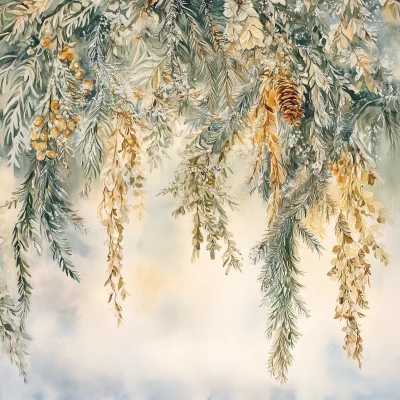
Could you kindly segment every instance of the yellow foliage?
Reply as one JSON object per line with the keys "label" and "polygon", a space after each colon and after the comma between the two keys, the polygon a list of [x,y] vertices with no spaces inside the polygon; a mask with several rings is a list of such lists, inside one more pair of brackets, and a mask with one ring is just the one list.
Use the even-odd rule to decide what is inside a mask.
{"label": "yellow foliage", "polygon": [[271,225],[282,203],[280,192],[281,186],[286,181],[286,170],[282,162],[282,149],[277,136],[277,129],[276,114],[278,110],[276,95],[271,80],[267,78],[261,86],[261,95],[259,103],[251,117],[255,122],[255,130],[253,140],[253,144],[257,152],[256,160],[254,164],[250,182],[252,182],[258,175],[269,152],[269,162],[270,168],[269,185],[273,190],[268,201],[266,212],[268,225]]}
{"label": "yellow foliage", "polygon": [[112,141],[103,173],[104,188],[103,193],[103,199],[98,210],[99,220],[107,227],[108,263],[108,274],[105,286],[110,286],[109,303],[113,301],[113,305],[119,326],[122,321],[122,308],[118,299],[118,294],[124,301],[128,293],[125,288],[125,282],[121,274],[123,254],[122,242],[123,238],[124,224],[128,222],[129,207],[127,194],[129,188],[133,188],[133,194],[140,199],[139,208],[142,209],[142,189],[144,178],[140,170],[141,164],[139,155],[140,151],[132,114],[121,109],[114,112],[116,120],[116,125],[111,137]]}
{"label": "yellow foliage", "polygon": [[383,223],[386,219],[382,204],[377,202],[372,192],[366,190],[365,186],[374,184],[376,176],[366,160],[357,149],[353,154],[346,149],[337,163],[331,163],[331,171],[336,183],[338,190],[339,215],[336,227],[337,245],[332,249],[336,256],[332,261],[333,267],[328,274],[331,278],[340,282],[340,288],[335,318],[346,319],[346,324],[343,330],[345,334],[345,344],[344,349],[348,351],[348,356],[358,360],[360,368],[363,347],[359,320],[364,316],[363,310],[368,308],[368,303],[365,292],[369,282],[371,264],[366,259],[368,254],[373,254],[375,258],[386,265],[388,264],[388,255],[384,252],[375,239],[377,228],[370,225],[371,220],[375,220],[379,223]]}

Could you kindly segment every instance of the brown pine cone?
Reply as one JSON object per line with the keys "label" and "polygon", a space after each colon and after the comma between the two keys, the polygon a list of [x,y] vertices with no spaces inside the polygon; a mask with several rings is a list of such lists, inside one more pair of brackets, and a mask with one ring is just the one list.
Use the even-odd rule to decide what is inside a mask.
{"label": "brown pine cone", "polygon": [[300,96],[299,89],[295,83],[291,82],[287,77],[280,76],[275,79],[274,84],[274,88],[276,92],[276,97],[279,109],[281,112],[283,117],[283,121],[289,125],[299,125],[304,115],[304,110],[302,107],[302,100]]}

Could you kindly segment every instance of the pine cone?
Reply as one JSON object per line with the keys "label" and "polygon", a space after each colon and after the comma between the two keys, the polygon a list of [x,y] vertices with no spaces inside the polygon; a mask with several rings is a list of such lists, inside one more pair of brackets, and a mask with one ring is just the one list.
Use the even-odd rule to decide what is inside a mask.
{"label": "pine cone", "polygon": [[302,106],[302,101],[300,95],[299,90],[296,84],[290,81],[288,78],[280,76],[276,78],[274,84],[274,88],[276,92],[276,96],[278,105],[283,117],[284,122],[290,125],[299,125],[304,115],[304,109],[300,106]]}

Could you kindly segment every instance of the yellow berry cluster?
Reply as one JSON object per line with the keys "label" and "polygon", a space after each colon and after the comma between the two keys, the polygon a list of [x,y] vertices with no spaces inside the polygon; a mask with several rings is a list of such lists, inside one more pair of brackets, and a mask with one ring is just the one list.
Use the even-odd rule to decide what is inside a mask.
{"label": "yellow berry cluster", "polygon": [[84,71],[80,68],[79,64],[75,59],[75,55],[72,49],[68,46],[63,46],[63,50],[58,52],[58,58],[61,62],[66,63],[70,62],[69,67],[75,74],[75,78],[79,80],[83,78],[84,76]]}
{"label": "yellow berry cluster", "polygon": [[36,150],[36,159],[42,162],[45,158],[56,159],[57,152],[48,147],[56,148],[56,146],[49,146],[51,140],[56,140],[60,137],[67,141],[71,136],[76,127],[76,123],[79,123],[79,118],[72,115],[68,112],[58,100],[53,100],[50,104],[50,108],[47,121],[43,115],[39,115],[34,118],[33,127],[31,134],[31,147]]}
{"label": "yellow berry cluster", "polygon": [[[84,71],[80,67],[79,63],[75,60],[75,55],[70,47],[66,46],[63,46],[63,50],[58,53],[58,58],[61,62],[65,63],[70,62],[69,66],[70,70],[74,72],[76,80],[81,80],[84,76]],[[81,87],[86,96],[94,89],[94,82],[88,79],[83,81]]]}
{"label": "yellow berry cluster", "polygon": [[[57,52],[57,59],[63,63],[69,63],[69,69],[73,72],[76,79],[79,80],[83,79],[84,75],[84,71],[81,69],[79,64],[76,60],[76,57],[72,49],[68,46],[64,45],[61,51]],[[90,94],[94,88],[94,84],[92,80],[87,79],[82,82],[81,88],[83,92],[86,96]],[[50,48],[54,42],[49,36],[43,36],[40,41],[41,46],[46,49]],[[27,51],[28,55],[31,56],[35,54],[34,49],[30,48]]]}

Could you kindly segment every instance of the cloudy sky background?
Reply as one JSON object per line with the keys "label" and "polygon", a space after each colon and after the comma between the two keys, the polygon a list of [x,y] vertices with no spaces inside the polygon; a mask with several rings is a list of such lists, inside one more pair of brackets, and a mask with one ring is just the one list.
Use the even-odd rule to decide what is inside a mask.
{"label": "cloudy sky background", "polygon": [[[171,215],[174,199],[155,195],[169,182],[178,160],[174,159],[165,163],[162,171],[155,171],[148,182],[147,213],[143,221],[138,222],[132,217],[125,236],[124,276],[131,295],[124,304],[124,325],[118,328],[104,288],[106,261],[105,232],[96,215],[101,190],[94,191],[89,200],[76,198],[75,202],[91,229],[88,235],[72,234],[75,252],[74,259],[81,277],[81,284],[66,278],[52,260],[48,250],[43,258],[32,257],[32,281],[34,289],[28,328],[34,339],[29,345],[29,385],[24,385],[17,372],[4,355],[0,354],[0,400],[293,400],[323,399],[328,400],[392,400],[400,398],[399,291],[400,274],[398,244],[400,233],[400,219],[396,216],[393,224],[385,229],[384,246],[392,256],[389,268],[373,263],[372,288],[368,291],[371,307],[363,324],[366,361],[361,371],[342,349],[342,323],[332,318],[339,285],[327,278],[334,239],[330,228],[323,244],[327,250],[321,259],[302,250],[302,268],[307,274],[301,279],[306,287],[303,292],[311,311],[311,318],[301,320],[300,329],[303,335],[295,351],[295,361],[290,370],[289,383],[283,387],[271,380],[266,365],[270,345],[264,336],[266,308],[260,307],[261,297],[257,280],[260,266],[249,264],[247,255],[251,247],[260,237],[264,228],[264,207],[259,198],[245,194],[243,183],[247,172],[245,163],[237,161],[231,183],[242,204],[240,211],[231,215],[231,228],[246,258],[242,274],[233,270],[227,277],[219,259],[212,263],[205,252],[198,262],[191,264],[191,220],[188,216],[175,220]],[[7,260],[8,243],[15,215],[11,213],[0,213],[0,234],[5,240],[0,249]],[[17,182],[5,167],[0,167],[1,183],[0,204],[7,199]],[[3,274],[10,284],[10,289],[15,295],[15,272],[10,259],[4,266]],[[386,200],[392,204],[393,189]]]}

